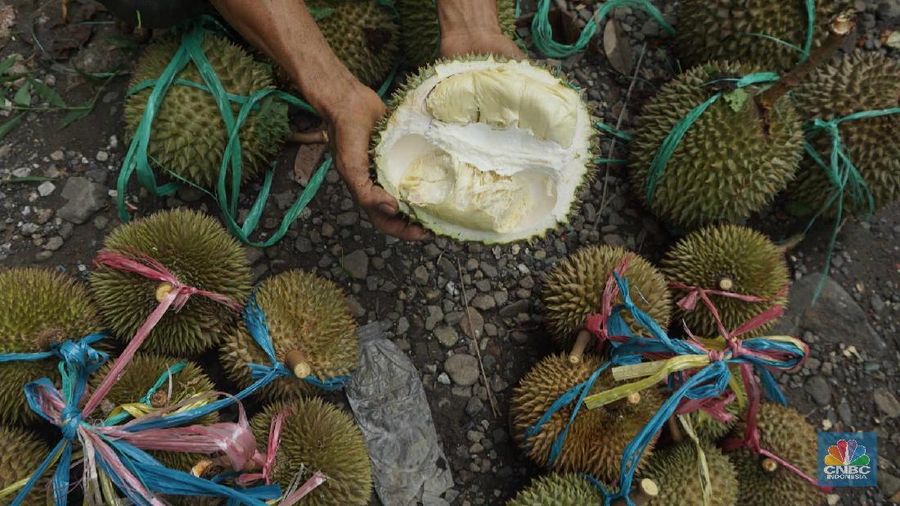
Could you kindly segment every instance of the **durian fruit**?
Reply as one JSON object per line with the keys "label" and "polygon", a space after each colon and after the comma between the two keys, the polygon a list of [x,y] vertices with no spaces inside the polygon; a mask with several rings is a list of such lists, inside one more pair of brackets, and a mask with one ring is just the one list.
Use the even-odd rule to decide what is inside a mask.
{"label": "durian fruit", "polygon": [[[602,245],[583,247],[560,262],[548,273],[543,283],[541,297],[544,307],[545,320],[555,341],[564,348],[571,346],[575,334],[584,326],[586,317],[590,314],[599,312],[603,292],[610,275],[626,256],[632,255],[623,276],[628,281],[633,300],[637,307],[648,314],[664,328],[668,325],[671,309],[670,295],[664,277],[646,260],[638,255],[618,246]],[[630,314],[624,314],[625,319],[636,334],[647,335],[644,331],[635,324]],[[613,306],[622,302],[621,296],[617,295],[613,302]]]}
{"label": "durian fruit", "polygon": [[[300,270],[290,270],[262,281],[256,291],[255,299],[264,313],[277,358],[292,369],[297,377],[279,378],[261,390],[272,400],[292,399],[311,392],[312,387],[300,378],[311,374],[321,381],[348,374],[357,364],[359,348],[356,333],[356,326],[343,291],[331,281]],[[243,389],[253,383],[248,364],[270,365],[270,361],[253,339],[244,324],[240,324],[225,340],[220,353],[221,361],[228,376]]]}
{"label": "durian fruit", "polygon": [[[763,298],[763,302],[749,302],[710,293],[709,298],[717,309],[726,330],[731,331],[775,305],[785,306],[787,302],[787,287],[790,283],[789,272],[784,256],[784,250],[770,241],[765,235],[747,227],[734,225],[720,225],[706,227],[693,232],[682,238],[662,259],[661,270],[670,281],[711,290],[720,290]],[[694,335],[712,337],[720,334],[714,318],[702,301],[698,300],[695,309],[688,311],[679,310],[677,319],[682,319]],[[774,321],[740,336],[744,338],[762,335],[774,325]],[[682,290],[673,290],[676,299],[688,294]]]}
{"label": "durian fruit", "polygon": [[369,86],[376,87],[382,84],[396,64],[400,55],[398,27],[390,11],[376,0],[321,0],[307,4],[320,30],[335,54],[360,81]]}
{"label": "durian fruit", "polygon": [[575,202],[578,188],[585,180],[591,159],[591,119],[582,94],[549,72],[528,62],[505,61],[491,57],[474,57],[440,62],[420,70],[395,94],[389,114],[379,127],[373,149],[378,180],[385,189],[400,201],[402,209],[434,232],[459,239],[492,243],[512,242],[540,235],[564,221]]}
{"label": "durian fruit", "polygon": [[[50,451],[50,447],[31,433],[20,429],[0,426],[0,481],[0,490],[4,489],[19,481],[30,478]],[[52,504],[52,488],[48,489],[49,473],[45,473],[43,477],[39,479],[26,497],[24,504],[31,505]],[[10,504],[18,492],[7,497],[8,502],[4,504]]]}
{"label": "durian fruit", "polygon": [[[431,63],[439,57],[440,29],[436,3],[432,0],[396,0],[395,5],[399,14],[400,22],[401,45],[406,64],[414,69]],[[511,38],[515,36],[515,2],[511,0],[497,0],[498,22],[504,35]]]}
{"label": "durian fruit", "polygon": [[[900,107],[900,62],[879,53],[856,51],[835,63],[817,68],[809,78],[796,89],[795,96],[799,109],[810,119],[820,118],[826,120],[865,111]],[[900,199],[900,144],[895,139],[900,126],[900,113],[873,118],[854,120],[841,123],[839,129],[844,150],[858,170],[872,194],[875,210]],[[835,191],[824,169],[807,156],[804,160],[795,182],[789,186],[789,197],[812,213],[819,211]],[[811,137],[811,143],[827,165],[831,156],[831,137],[825,131],[818,131]],[[866,202],[854,202],[848,195],[843,202],[846,210],[863,214],[869,211]],[[835,210],[835,202],[829,210],[833,216]]]}
{"label": "durian fruit", "polygon": [[[31,268],[15,268],[0,271],[0,353],[27,353],[47,351],[52,344],[66,340],[78,340],[87,335],[102,330],[102,325],[86,289],[70,276],[50,270]],[[43,377],[58,379],[58,359],[52,358],[38,361],[14,361],[0,364],[0,424],[17,424],[36,420],[37,416],[27,405],[23,389],[26,384]]]}
{"label": "durian fruit", "polygon": [[[777,100],[767,118],[763,118],[752,96],[761,89],[755,85],[728,92],[705,110],[687,131],[674,151],[657,182],[650,207],[656,215],[678,227],[692,228],[710,223],[739,221],[764,208],[795,174],[801,155],[803,136],[800,120],[793,106],[785,96]],[[740,77],[759,71],[757,67],[734,63],[714,62],[690,69],[666,85],[642,110],[630,149],[630,167],[635,193],[646,203],[650,167],[665,138],[679,121],[714,94],[717,81],[724,77]]]}
{"label": "durian fruit", "polygon": [[[628,398],[591,410],[583,406],[576,417],[553,467],[556,471],[586,472],[607,483],[615,483],[618,478],[621,458],[627,445],[646,424],[659,408],[662,402],[661,394],[651,387]],[[589,378],[600,364],[600,357],[588,354],[578,364],[572,364],[565,355],[551,355],[537,363],[524,377],[514,391],[510,407],[511,428],[519,447],[537,464],[546,466],[552,444],[569,420],[573,408],[572,404],[556,412],[536,435],[526,438],[526,432],[564,392]],[[610,388],[616,384],[609,372],[605,371],[595,383],[591,395]],[[653,451],[652,442],[641,458],[639,469]]]}
{"label": "durian fruit", "polygon": [[270,405],[250,420],[251,428],[257,439],[260,451],[265,451],[270,424],[273,417],[285,408],[289,410],[282,427],[281,438],[275,459],[273,481],[281,486],[284,491],[300,472],[302,485],[316,471],[323,473],[328,480],[304,497],[303,504],[310,506],[363,506],[368,504],[372,491],[372,479],[369,458],[363,436],[351,417],[333,405],[313,396],[285,404],[277,403]]}
{"label": "durian fruit", "polygon": [[[143,256],[152,258],[166,267],[183,283],[196,288],[221,294],[242,304],[250,294],[251,273],[245,252],[220,224],[207,215],[187,209],[175,209],[156,213],[120,226],[111,232],[104,242],[104,250],[122,254],[127,257]],[[217,345],[224,336],[232,331],[239,314],[222,304],[200,295],[193,295],[180,311],[168,310],[142,346],[141,350],[177,356],[194,355]],[[152,311],[158,306],[161,283],[139,275],[99,265],[91,273],[91,288],[103,319],[119,339],[130,340]]]}
{"label": "durian fruit", "polygon": [[[197,364],[189,361],[182,370],[176,372],[171,369],[178,363],[180,359],[158,355],[138,353],[133,358],[105,398],[104,402],[112,408],[127,404],[139,402],[161,376],[169,374],[167,382],[151,397],[151,406],[157,411],[174,406],[195,396],[214,392],[215,388],[212,382]],[[208,457],[204,455],[174,452],[151,451],[151,455],[168,468],[189,472],[198,461]],[[90,378],[90,387],[95,390],[107,376],[115,361],[110,361]],[[196,421],[199,424],[211,424],[218,422],[218,415],[213,413]]]}
{"label": "durian fruit", "polygon": [[[677,13],[676,52],[683,66],[687,68],[715,59],[729,59],[759,66],[772,71],[782,71],[790,69],[800,61],[800,52],[786,44],[802,47],[806,37],[808,16],[803,1],[758,0],[751,2],[740,0],[683,0],[679,5]],[[813,3],[815,7],[815,26],[813,48],[822,43],[828,34],[828,22],[848,3],[844,0],[818,0]]]}
{"label": "durian fruit", "polygon": [[[739,476],[738,504],[752,506],[779,504],[802,506],[814,506],[821,503],[822,495],[818,489],[792,472],[772,460],[743,448],[728,454]],[[809,476],[815,477],[817,472],[817,436],[815,428],[809,424],[801,414],[792,408],[772,403],[762,403],[757,418],[761,447],[768,450],[801,470]],[[743,438],[745,427],[743,422],[736,426],[734,436]]]}
{"label": "durian fruit", "polygon": [[[153,122],[150,140],[147,151],[150,162],[156,169],[167,172],[206,188],[214,188],[228,138],[225,124],[215,100],[209,92],[186,85],[173,84],[164,97]],[[261,173],[278,152],[281,144],[289,132],[287,105],[271,96],[261,101],[240,130],[242,166],[242,180],[248,180]],[[205,34],[202,47],[213,69],[228,93],[246,97],[254,92],[274,86],[272,69],[263,63],[257,62],[243,49],[220,35]],[[132,72],[132,85],[159,78],[179,47],[180,40],[167,38],[149,45]],[[127,136],[133,138],[141,121],[152,87],[127,96],[124,111]],[[175,78],[203,84],[204,82],[195,65],[191,61]],[[240,104],[232,103],[235,118],[240,108]]]}
{"label": "durian fruit", "polygon": [[536,478],[527,488],[518,492],[514,499],[510,500],[506,506],[581,506],[603,503],[603,496],[590,482],[581,475],[573,473],[553,473]]}
{"label": "durian fruit", "polygon": [[[693,442],[686,440],[664,449],[658,449],[647,462],[640,476],[652,479],[658,486],[658,495],[650,500],[647,506],[704,505],[700,476],[697,447]],[[717,448],[710,444],[702,444],[702,449],[705,455],[711,491],[709,506],[732,506],[737,504],[738,479],[734,467],[727,457]]]}

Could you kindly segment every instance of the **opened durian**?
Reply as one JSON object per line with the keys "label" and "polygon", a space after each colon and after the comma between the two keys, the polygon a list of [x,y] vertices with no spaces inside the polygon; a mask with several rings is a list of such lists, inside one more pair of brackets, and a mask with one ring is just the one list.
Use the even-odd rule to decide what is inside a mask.
{"label": "opened durian", "polygon": [[[808,16],[803,1],[756,0],[752,2],[740,0],[683,0],[679,5],[677,13],[676,51],[682,65],[686,68],[716,59],[728,59],[762,67],[766,70],[777,71],[788,70],[800,61],[800,54],[796,48],[802,47],[807,35]],[[842,0],[818,0],[810,3],[815,6],[815,28],[813,36],[813,47],[817,47],[826,37],[828,21],[848,2]]]}
{"label": "opened durian", "polygon": [[[575,419],[552,469],[560,471],[586,472],[607,483],[614,483],[618,480],[621,458],[627,445],[661,406],[662,396],[652,387],[635,395],[592,410],[582,407]],[[574,406],[571,404],[553,414],[537,435],[526,437],[526,432],[564,392],[589,378],[600,365],[600,358],[588,354],[578,364],[572,364],[565,355],[551,355],[536,364],[524,377],[514,391],[510,407],[511,428],[519,447],[537,464],[547,466],[552,444],[568,422]],[[591,390],[592,395],[615,385],[609,372],[604,371]],[[642,456],[639,466],[653,453],[652,442]]]}
{"label": "opened durian", "polygon": [[581,475],[573,473],[553,473],[536,478],[527,488],[518,492],[515,498],[509,501],[506,506],[580,506],[603,503],[603,497],[596,487]]}
{"label": "opened durian", "polygon": [[499,243],[532,238],[565,221],[591,162],[591,118],[581,94],[556,76],[527,62],[503,61],[490,57],[475,57],[441,62],[420,70],[393,98],[392,111],[379,128],[379,138],[375,141],[374,156],[379,183],[400,201],[402,209],[436,233],[464,240]]}
{"label": "opened durian", "polygon": [[[610,276],[626,256],[631,255],[624,277],[628,281],[633,300],[639,309],[647,313],[664,328],[668,325],[671,308],[670,297],[664,277],[644,258],[621,247],[602,245],[581,248],[557,264],[546,276],[541,295],[547,324],[555,341],[564,348],[571,346],[575,334],[584,327],[586,316],[599,312],[603,291]],[[634,325],[630,314],[626,314],[625,319],[638,334],[643,330]],[[613,306],[622,302],[621,296],[617,295],[613,302]]]}
{"label": "opened durian", "polygon": [[[900,64],[897,60],[878,53],[857,51],[833,64],[819,67],[795,92],[798,107],[810,119],[830,120],[859,112],[900,107]],[[900,128],[900,112],[889,115],[843,122],[838,126],[844,151],[859,171],[873,197],[875,210],[900,199],[900,143],[895,139]],[[789,198],[804,206],[807,213],[819,212],[836,191],[825,170],[807,156],[802,163],[797,179],[789,188]],[[826,164],[830,162],[832,140],[826,131],[820,130],[812,134],[811,143]],[[844,197],[844,210],[864,214],[869,210],[866,200],[854,201],[849,194]],[[837,202],[832,202],[828,212],[834,215]]]}
{"label": "opened durian", "polygon": [[[400,17],[401,37],[401,42],[406,64],[414,69],[433,62],[439,55],[440,36],[441,34],[436,3],[432,0],[397,0],[395,4]],[[511,38],[515,36],[515,2],[511,0],[497,0],[498,21],[503,34]]]}
{"label": "opened durian", "polygon": [[[708,296],[717,309],[726,330],[732,331],[775,305],[785,306],[787,302],[787,288],[790,282],[789,273],[784,257],[784,250],[773,243],[763,234],[747,227],[732,225],[719,225],[700,229],[682,238],[662,259],[661,269],[670,281],[709,290],[718,290],[759,297],[762,302],[750,302],[714,294]],[[699,299],[694,310],[679,310],[678,315],[694,335],[712,337],[720,334],[712,314]],[[745,338],[761,335],[774,325],[773,321],[739,337]],[[688,294],[683,290],[674,290],[676,299]]]}
{"label": "opened durian", "polygon": [[[226,127],[213,95],[206,91],[184,84],[173,84],[164,97],[153,122],[147,153],[151,164],[160,171],[167,172],[203,187],[211,188],[215,187],[228,138]],[[242,179],[247,180],[261,173],[278,152],[282,142],[289,132],[287,106],[273,97],[267,97],[260,102],[240,131],[242,166]],[[272,69],[266,65],[255,61],[246,51],[223,37],[206,33],[201,47],[227,93],[246,97],[257,91],[274,86]],[[132,73],[132,86],[159,78],[179,47],[180,41],[169,37],[148,46]],[[133,138],[142,118],[153,87],[148,87],[128,96],[124,110],[127,136]],[[203,84],[203,79],[192,61],[177,74],[175,78]],[[236,118],[240,107],[240,103],[231,103]]]}
{"label": "opened durian", "polygon": [[[220,224],[207,215],[186,208],[160,212],[118,227],[104,240],[104,251],[118,253],[129,258],[150,257],[165,266],[183,283],[196,288],[221,294],[240,304],[250,295],[251,274],[245,252]],[[141,348],[145,351],[164,353],[175,356],[194,355],[217,345],[226,334],[232,332],[239,314],[227,306],[198,294],[192,296],[180,311],[169,310],[163,316]],[[120,271],[98,264],[91,274],[91,288],[103,319],[119,339],[129,340],[159,303],[158,297],[165,292],[161,283],[133,273]]]}
{"label": "opened durian", "polygon": [[[52,449],[31,433],[20,429],[0,426],[0,483],[0,491],[20,481],[29,479]],[[45,473],[43,477],[37,481],[25,499],[23,504],[30,505],[52,504],[53,496],[52,488],[48,489],[49,473]],[[4,504],[11,504],[18,493],[19,489],[0,498]]]}
{"label": "opened durian", "polygon": [[[740,221],[765,207],[795,174],[801,155],[803,135],[799,117],[787,97],[778,98],[767,117],[763,117],[753,97],[762,87],[754,85],[728,92],[705,110],[686,132],[669,159],[657,182],[649,207],[659,217],[678,227],[692,228],[711,223]],[[728,86],[724,78],[737,78],[756,72],[758,68],[741,64],[716,62],[692,68],[668,83],[642,110],[633,140],[629,143],[631,176],[635,192],[646,204],[650,167],[663,142],[675,125],[691,111],[715,94],[718,86]]]}
{"label": "opened durian", "polygon": [[320,0],[307,4],[321,32],[336,55],[359,80],[368,86],[377,87],[384,81],[395,66],[399,57],[399,35],[397,25],[389,10],[377,0]]}
{"label": "opened durian", "polygon": [[[89,334],[103,330],[98,315],[85,288],[68,275],[49,270],[30,268],[14,268],[0,272],[0,353],[30,353],[48,351],[51,345],[66,340],[78,340]],[[59,359],[50,358],[45,360],[25,361],[13,361],[0,364],[0,423],[7,424],[23,423],[36,419],[36,414],[28,407],[23,389],[26,384],[43,377],[57,379]]]}
{"label": "opened durian", "polygon": [[[647,502],[648,506],[705,505],[701,486],[699,457],[696,444],[686,440],[668,448],[656,450],[641,473],[642,477],[652,479],[658,486],[659,494]],[[738,479],[734,467],[726,456],[717,448],[710,444],[703,444],[702,449],[705,456],[711,494],[708,506],[731,506],[737,504]]]}
{"label": "opened durian", "polygon": [[309,397],[285,404],[279,403],[268,406],[259,414],[252,418],[250,423],[260,451],[265,451],[272,418],[284,409],[288,410],[282,427],[281,438],[275,459],[273,479],[284,490],[300,474],[300,485],[316,472],[321,472],[327,477],[326,481],[303,498],[302,504],[310,506],[363,506],[368,504],[372,491],[372,479],[369,458],[363,436],[351,417],[333,405],[314,397]]}
{"label": "opened durian", "polygon": [[[269,332],[279,361],[287,365],[298,377],[279,378],[262,390],[270,399],[279,400],[296,398],[311,391],[311,385],[299,378],[311,375],[322,381],[349,374],[356,365],[359,349],[356,334],[356,326],[343,291],[330,281],[300,270],[290,270],[269,278],[260,283],[255,295],[257,303],[264,313]],[[221,361],[228,376],[243,389],[253,383],[248,364],[270,365],[270,361],[248,332],[245,324],[241,324],[227,338],[221,349]]]}
{"label": "opened durian", "polygon": [[[738,504],[749,506],[767,506],[773,504],[787,504],[799,506],[814,506],[821,503],[822,495],[817,488],[773,460],[743,448],[728,454],[740,478],[739,484]],[[771,452],[800,469],[809,476],[815,477],[817,473],[817,436],[815,428],[809,424],[801,414],[792,408],[772,403],[762,403],[757,418],[761,447]],[[743,438],[746,425],[742,422],[736,426],[733,436]]]}

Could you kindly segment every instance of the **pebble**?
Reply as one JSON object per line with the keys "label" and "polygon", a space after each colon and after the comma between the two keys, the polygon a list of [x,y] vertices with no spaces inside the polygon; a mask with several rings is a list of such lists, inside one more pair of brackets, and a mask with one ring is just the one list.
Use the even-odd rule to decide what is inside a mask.
{"label": "pebble", "polygon": [[461,386],[469,386],[473,385],[478,381],[479,371],[478,360],[473,356],[463,353],[459,353],[451,356],[444,361],[444,371],[449,375],[453,382]]}
{"label": "pebble", "polygon": [[830,403],[831,397],[831,389],[827,381],[820,376],[816,375],[808,378],[805,384],[806,391],[808,392],[815,402],[821,406],[826,406]]}
{"label": "pebble", "polygon": [[459,340],[459,336],[456,330],[452,327],[446,325],[437,328],[434,330],[434,334],[440,344],[447,348],[451,348],[456,345]]}
{"label": "pebble", "polygon": [[425,321],[425,326],[426,330],[433,330],[438,323],[444,319],[444,314],[440,307],[432,305],[427,307],[427,310],[429,314]]}
{"label": "pebble", "polygon": [[490,295],[483,294],[477,296],[472,300],[471,304],[478,309],[483,310],[488,310],[494,308],[496,305],[496,300]]}
{"label": "pebble", "polygon": [[97,152],[96,156],[96,160],[101,162],[105,162],[109,160],[110,156],[108,152],[101,150]]}
{"label": "pebble", "polygon": [[875,403],[878,409],[884,414],[886,418],[895,418],[900,416],[900,403],[894,395],[883,387],[879,387],[874,390],[873,397]]}
{"label": "pebble", "polygon": [[49,181],[45,181],[39,185],[37,189],[38,193],[41,197],[46,197],[50,195],[55,191],[56,187],[53,183]]}
{"label": "pebble", "polygon": [[44,249],[51,251],[56,251],[60,249],[64,243],[63,238],[58,236],[52,236],[44,245]]}
{"label": "pebble", "polygon": [[62,191],[62,195],[68,202],[58,210],[57,215],[66,220],[76,224],[84,223],[91,216],[102,208],[106,202],[106,188],[84,177],[69,177]]}
{"label": "pebble", "polygon": [[484,409],[484,405],[482,401],[477,397],[470,397],[466,405],[465,410],[466,414],[470,416],[474,416],[480,413]]}
{"label": "pebble", "polygon": [[368,267],[369,259],[364,250],[356,250],[344,257],[342,263],[344,268],[354,279],[365,280],[368,273]]}

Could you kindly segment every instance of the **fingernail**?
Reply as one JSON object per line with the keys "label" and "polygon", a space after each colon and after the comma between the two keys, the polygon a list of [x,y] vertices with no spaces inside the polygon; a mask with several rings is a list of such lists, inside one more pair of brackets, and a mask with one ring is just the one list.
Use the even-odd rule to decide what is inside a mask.
{"label": "fingernail", "polygon": [[397,213],[396,209],[392,205],[385,203],[384,203],[379,206],[380,213],[381,212],[388,215],[393,215]]}

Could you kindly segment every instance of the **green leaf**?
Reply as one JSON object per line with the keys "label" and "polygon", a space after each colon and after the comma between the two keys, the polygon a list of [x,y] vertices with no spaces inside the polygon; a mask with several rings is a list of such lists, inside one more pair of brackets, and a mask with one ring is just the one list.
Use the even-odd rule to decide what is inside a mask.
{"label": "green leaf", "polygon": [[93,108],[93,103],[72,110],[66,114],[61,123],[60,129],[64,129],[73,123],[87,116],[92,112]]}
{"label": "green leaf", "polygon": [[9,56],[3,60],[0,64],[0,75],[4,74],[15,64],[16,60],[16,56]]}
{"label": "green leaf", "polygon": [[33,85],[37,94],[53,106],[62,108],[67,106],[67,105],[60,95],[53,89],[41,82],[37,81],[32,81]]}
{"label": "green leaf", "polygon": [[0,139],[4,138],[9,132],[15,128],[24,117],[26,113],[21,113],[9,119],[0,125]]}
{"label": "green leaf", "polygon": [[724,93],[723,97],[733,111],[740,112],[746,103],[749,96],[747,92],[740,88]]}
{"label": "green leaf", "polygon": [[31,81],[26,81],[25,84],[20,87],[16,93],[13,98],[13,102],[17,105],[24,107],[31,107]]}

